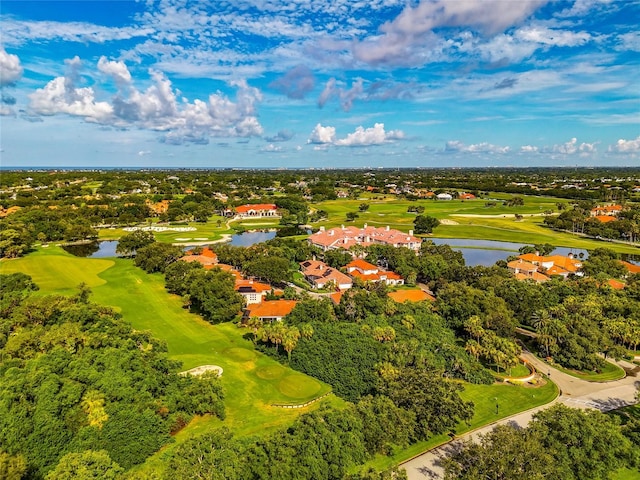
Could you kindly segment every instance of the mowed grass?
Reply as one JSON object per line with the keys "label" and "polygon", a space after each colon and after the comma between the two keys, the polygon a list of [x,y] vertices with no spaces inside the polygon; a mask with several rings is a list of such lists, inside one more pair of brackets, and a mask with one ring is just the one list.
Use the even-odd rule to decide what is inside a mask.
{"label": "mowed grass", "polygon": [[[254,349],[252,342],[243,338],[248,331],[231,323],[213,325],[182,308],[181,298],[166,292],[161,274],[150,275],[134,266],[132,260],[120,259],[108,260],[76,258],[64,253],[60,248],[39,252],[14,261],[0,262],[0,273],[23,272],[29,274],[43,270],[48,273],[33,277],[43,293],[74,293],[74,287],[82,281],[92,285],[92,300],[98,303],[113,306],[135,329],[151,331],[154,336],[166,342],[170,357],[181,362],[184,370],[209,363],[223,367],[222,384],[224,388],[227,417],[224,422],[212,417],[197,418],[175,438],[179,442],[193,435],[226,425],[238,436],[262,434],[280,426],[290,424],[300,414],[317,408],[321,401],[300,409],[283,409],[272,405],[304,403],[330,391],[330,386],[282,365]],[[150,459],[143,469],[161,470],[166,449]],[[333,395],[321,400],[339,406],[345,403]],[[74,270],[69,274],[68,265],[73,265]],[[69,278],[73,272],[77,278]],[[174,443],[168,449],[176,448]]]}
{"label": "mowed grass", "polygon": [[44,294],[51,293],[68,294],[76,292],[79,284],[84,283],[92,288],[97,287],[106,283],[99,275],[114,265],[114,261],[109,259],[95,259],[89,262],[85,259],[74,256],[54,245],[41,249],[24,257],[16,259],[3,259],[0,263],[0,273],[7,274],[21,272],[31,276]]}
{"label": "mowed grass", "polygon": [[[464,391],[459,395],[466,401],[474,401],[474,415],[469,424],[460,421],[455,430],[455,435],[461,435],[514,414],[549,403],[559,395],[558,387],[553,382],[547,382],[543,385],[536,387],[501,384],[485,385],[464,384]],[[387,470],[416,456],[449,441],[450,437],[446,434],[442,434],[425,441],[416,443],[405,449],[395,449],[391,456],[384,456],[378,455],[371,461],[367,463],[365,467],[373,466],[377,471]]]}
{"label": "mowed grass", "polygon": [[603,372],[585,371],[578,371],[562,367],[558,365],[554,365],[555,368],[567,374],[586,381],[595,382],[605,382],[619,380],[625,377],[626,373],[621,367],[606,360],[606,364],[602,371]]}

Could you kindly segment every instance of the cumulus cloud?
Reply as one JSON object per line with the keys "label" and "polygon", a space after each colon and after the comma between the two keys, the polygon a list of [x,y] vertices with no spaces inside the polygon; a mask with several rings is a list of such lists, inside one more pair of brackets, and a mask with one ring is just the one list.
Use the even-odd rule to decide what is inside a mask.
{"label": "cumulus cloud", "polygon": [[618,50],[640,52],[640,32],[627,32],[629,33],[622,34],[617,37],[618,44],[617,47]]}
{"label": "cumulus cloud", "polygon": [[434,41],[433,30],[442,27],[470,27],[488,35],[493,35],[521,22],[547,1],[545,0],[524,0],[509,2],[502,0],[486,0],[482,1],[464,0],[451,1],[443,0],[422,0],[415,6],[407,5],[397,17],[381,26],[381,35],[354,44],[353,54],[357,59],[369,63],[397,63],[399,56],[407,55],[412,47],[427,44]]}
{"label": "cumulus cloud", "polygon": [[283,76],[275,80],[269,84],[269,87],[274,89],[292,99],[302,99],[315,87],[315,77],[309,68],[303,65],[299,65],[290,70]]}
{"label": "cumulus cloud", "polygon": [[98,66],[98,70],[107,75],[113,78],[118,85],[125,85],[131,83],[132,77],[126,65],[121,61],[109,61],[103,56],[99,58]]}
{"label": "cumulus cloud", "polygon": [[626,154],[631,153],[640,153],[640,135],[636,139],[628,140],[623,139],[619,139],[616,144],[608,146],[608,151],[614,153]]}
{"label": "cumulus cloud", "polygon": [[312,131],[308,140],[308,143],[319,144],[332,144],[335,140],[336,132],[334,127],[328,126],[324,127],[319,122]]}
{"label": "cumulus cloud", "polygon": [[94,92],[91,87],[76,87],[79,76],[78,72],[81,64],[78,56],[66,61],[68,71],[64,77],[58,77],[51,81],[43,88],[37,90],[29,95],[31,110],[40,115],[53,115],[61,113],[85,118],[87,121],[106,122],[112,117],[113,108],[109,103],[96,101]]}
{"label": "cumulus cloud", "polygon": [[309,138],[308,143],[312,143],[325,147],[329,145],[355,147],[380,145],[394,141],[403,139],[406,135],[400,130],[394,130],[386,131],[383,123],[375,123],[374,127],[366,128],[360,126],[356,128],[354,132],[348,134],[345,138],[339,139],[336,138],[335,128],[330,126],[324,127],[320,124],[316,125]]}
{"label": "cumulus cloud", "polygon": [[357,127],[353,133],[348,134],[346,138],[342,139],[336,140],[335,145],[342,146],[360,146],[379,145],[404,138],[404,133],[399,130],[395,130],[385,131],[384,124],[382,123],[377,123],[371,128],[364,128],[361,126]]}
{"label": "cumulus cloud", "polygon": [[552,152],[567,155],[573,155],[577,154],[586,155],[596,152],[596,143],[582,143],[578,144],[577,138],[573,137],[570,141],[562,144],[557,144],[552,147]]}
{"label": "cumulus cloud", "polygon": [[458,140],[447,141],[445,147],[445,151],[448,152],[482,153],[495,153],[504,154],[510,151],[510,146],[499,146],[484,142],[476,144],[467,145]]}
{"label": "cumulus cloud", "polygon": [[17,55],[7,53],[4,48],[0,47],[0,86],[4,86],[13,84],[21,78],[23,73],[23,68]]}
{"label": "cumulus cloud", "polygon": [[118,86],[118,92],[109,102],[96,100],[93,88],[76,86],[79,81],[80,58],[76,57],[67,61],[67,71],[64,77],[56,78],[30,95],[30,108],[33,113],[45,115],[65,114],[82,117],[88,121],[122,127],[134,126],[140,128],[167,132],[160,140],[168,144],[196,143],[205,145],[210,137],[245,137],[262,135],[262,127],[257,119],[256,104],[263,99],[258,89],[251,87],[244,80],[230,83],[236,90],[235,102],[221,93],[211,94],[206,102],[196,98],[192,103],[182,97],[179,101],[171,82],[162,72],[150,70],[152,84],[143,92],[134,86],[128,69],[123,62],[108,61],[104,56],[98,61],[98,69],[113,80]]}

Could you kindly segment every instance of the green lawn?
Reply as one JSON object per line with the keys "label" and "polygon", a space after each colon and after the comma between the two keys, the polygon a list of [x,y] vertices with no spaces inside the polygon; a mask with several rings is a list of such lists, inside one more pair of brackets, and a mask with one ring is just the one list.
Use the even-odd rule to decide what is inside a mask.
{"label": "green lawn", "polygon": [[[504,384],[482,385],[464,384],[465,389],[460,396],[467,401],[473,401],[475,406],[475,413],[469,424],[462,422],[458,424],[455,431],[456,435],[460,435],[509,416],[550,402],[558,396],[559,391],[556,385],[550,381],[538,387],[508,385]],[[427,441],[417,443],[405,449],[396,449],[390,457],[378,455],[371,461],[367,463],[365,467],[373,466],[376,470],[381,471],[387,470],[422,453],[446,442],[451,438],[444,434],[433,437]]]}
{"label": "green lawn", "polygon": [[612,363],[607,361],[605,367],[602,372],[578,371],[564,368],[558,365],[554,365],[554,367],[567,374],[586,381],[595,382],[604,382],[618,380],[625,377],[625,373],[622,368]]}

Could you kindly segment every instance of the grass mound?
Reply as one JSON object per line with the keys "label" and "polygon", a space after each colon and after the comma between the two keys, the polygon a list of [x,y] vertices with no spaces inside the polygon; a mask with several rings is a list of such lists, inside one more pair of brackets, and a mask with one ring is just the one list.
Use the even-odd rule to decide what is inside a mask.
{"label": "grass mound", "polygon": [[254,352],[246,348],[236,347],[228,348],[223,351],[224,356],[242,362],[254,360],[256,356]]}
{"label": "grass mound", "polygon": [[293,374],[287,376],[280,381],[278,385],[279,391],[284,395],[291,398],[300,399],[307,399],[312,397],[320,391],[322,386],[319,382],[314,379],[301,374]]}
{"label": "grass mound", "polygon": [[285,372],[285,368],[280,365],[271,365],[259,368],[255,372],[259,378],[266,380],[273,380],[281,378]]}

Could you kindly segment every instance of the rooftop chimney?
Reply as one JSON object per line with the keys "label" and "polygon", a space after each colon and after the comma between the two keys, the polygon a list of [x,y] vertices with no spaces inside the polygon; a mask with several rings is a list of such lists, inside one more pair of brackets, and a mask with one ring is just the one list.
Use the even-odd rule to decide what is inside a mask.
{"label": "rooftop chimney", "polygon": [[386,226],[386,231],[389,231],[390,229],[389,225]]}
{"label": "rooftop chimney", "polygon": [[320,226],[319,230],[320,232],[324,232],[325,231],[325,227],[324,226]]}
{"label": "rooftop chimney", "polygon": [[409,230],[409,236],[413,236],[414,231],[413,230]]}
{"label": "rooftop chimney", "polygon": [[363,228],[366,229],[368,225],[369,224],[365,223]]}

